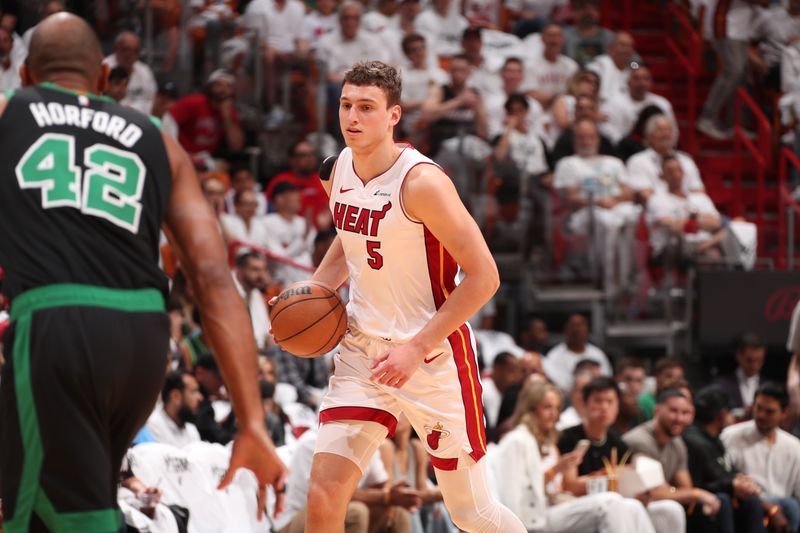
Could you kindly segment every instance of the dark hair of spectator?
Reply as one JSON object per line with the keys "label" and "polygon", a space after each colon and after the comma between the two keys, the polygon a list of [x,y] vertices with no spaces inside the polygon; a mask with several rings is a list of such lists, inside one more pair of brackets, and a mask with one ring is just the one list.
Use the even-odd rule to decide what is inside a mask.
{"label": "dark hair of spectator", "polygon": [[108,82],[111,83],[129,79],[130,75],[126,68],[120,66],[116,66],[109,71],[108,78]]}
{"label": "dark hair of spectator", "polygon": [[503,68],[512,63],[515,63],[523,67],[523,63],[521,59],[517,57],[508,57],[503,64]]}
{"label": "dark hair of spectator", "polygon": [[317,244],[325,241],[334,239],[336,236],[336,228],[330,228],[328,229],[319,231],[315,237],[314,244]]}
{"label": "dark hair of spectator", "polygon": [[642,369],[646,370],[646,367],[643,361],[640,359],[632,357],[623,357],[618,363],[616,367],[616,372],[619,376],[626,368]]}
{"label": "dark hair of spectator", "polygon": [[199,355],[195,364],[195,368],[202,368],[208,371],[214,372],[220,375],[220,372],[216,360],[212,354],[208,353],[203,354]]}
{"label": "dark hair of spectator", "polygon": [[481,28],[476,26],[472,26],[465,29],[462,34],[462,40],[468,40],[466,39],[477,38],[479,41],[482,37],[482,32]]}
{"label": "dark hair of spectator", "polygon": [[573,370],[573,377],[583,372],[589,372],[597,369],[601,367],[600,363],[592,359],[584,358],[579,361],[575,366]]}
{"label": "dark hair of spectator", "polygon": [[670,387],[660,392],[657,397],[657,404],[662,404],[669,400],[669,399],[679,397],[688,400],[687,396],[677,388]]}
{"label": "dark hair of spectator", "polygon": [[512,363],[516,358],[515,356],[508,352],[501,352],[493,359],[492,367],[495,368],[505,367]]}
{"label": "dark hair of spectator", "polygon": [[781,409],[785,409],[789,403],[789,398],[785,387],[778,383],[769,381],[760,385],[755,394],[755,397],[764,396],[775,399],[779,402]]}
{"label": "dark hair of spectator", "polygon": [[657,388],[655,393],[657,398],[663,391],[671,389],[681,390],[682,389],[691,390],[688,382],[685,379],[679,378],[667,381]]}
{"label": "dark hair of spectator", "polygon": [[296,154],[298,147],[304,144],[310,144],[308,140],[303,139],[293,142],[289,147],[288,152],[288,156],[293,158]]}
{"label": "dark hair of spectator", "polygon": [[646,106],[640,111],[636,122],[632,130],[632,134],[635,134],[641,137],[645,136],[645,128],[650,119],[658,115],[665,115],[664,110],[653,104],[651,104]]}
{"label": "dark hair of spectator", "polygon": [[235,264],[237,268],[244,268],[250,259],[266,260],[266,257],[262,254],[258,252],[252,251],[249,251],[242,253],[236,257]]}
{"label": "dark hair of spectator", "polygon": [[509,96],[504,104],[504,108],[507,113],[510,113],[512,107],[515,103],[523,106],[527,110],[530,108],[529,103],[526,96],[520,93],[514,93]]}
{"label": "dark hair of spectator", "polygon": [[417,42],[426,43],[425,37],[420,34],[416,33],[410,33],[405,36],[402,40],[401,44],[403,52],[408,54],[411,45]]}
{"label": "dark hair of spectator", "polygon": [[161,395],[163,403],[166,405],[169,399],[171,391],[176,390],[183,392],[186,386],[183,377],[186,372],[180,371],[171,371],[166,375]]}
{"label": "dark hair of spectator", "polygon": [[700,390],[696,395],[694,399],[695,413],[695,419],[702,424],[713,422],[723,411],[730,410],[730,401],[727,395],[719,386],[711,385]]}
{"label": "dark hair of spectator", "polygon": [[462,53],[458,53],[460,54],[456,54],[451,57],[451,63],[455,60],[460,60],[469,63],[469,58],[466,54]]}
{"label": "dark hair of spectator", "polygon": [[763,348],[766,346],[763,342],[756,334],[752,333],[745,333],[737,340],[736,351],[739,352],[747,348]]}
{"label": "dark hair of spectator", "polygon": [[618,400],[620,396],[620,392],[618,384],[610,377],[601,376],[592,379],[589,383],[584,386],[582,393],[582,395],[584,402],[588,402],[592,394],[611,390],[615,392]]}
{"label": "dark hair of spectator", "polygon": [[387,108],[399,104],[402,90],[401,79],[397,70],[391,66],[379,61],[369,61],[357,63],[346,72],[343,80],[342,85],[349,84],[357,86],[374,86],[380,88],[385,94],[387,98]]}
{"label": "dark hair of spectator", "polygon": [[685,370],[684,364],[677,358],[673,356],[665,356],[657,361],[655,366],[654,373],[656,376],[667,370],[678,367]]}

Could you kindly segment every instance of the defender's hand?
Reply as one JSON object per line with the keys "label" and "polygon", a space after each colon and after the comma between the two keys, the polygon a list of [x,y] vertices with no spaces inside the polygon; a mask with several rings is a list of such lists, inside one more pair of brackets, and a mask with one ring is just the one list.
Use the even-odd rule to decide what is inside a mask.
{"label": "defender's hand", "polygon": [[400,388],[409,380],[420,364],[426,354],[425,351],[417,347],[412,343],[407,343],[394,348],[374,361],[370,368],[372,372],[371,380],[381,384],[396,388]]}
{"label": "defender's hand", "polygon": [[276,495],[275,516],[282,512],[283,506],[286,479],[288,472],[285,466],[277,455],[274,445],[269,438],[264,427],[254,429],[242,429],[235,438],[228,470],[219,485],[217,490],[224,490],[232,481],[236,471],[240,468],[250,469],[256,476],[258,483],[257,517],[259,521],[263,518],[266,500],[266,485],[272,485]]}

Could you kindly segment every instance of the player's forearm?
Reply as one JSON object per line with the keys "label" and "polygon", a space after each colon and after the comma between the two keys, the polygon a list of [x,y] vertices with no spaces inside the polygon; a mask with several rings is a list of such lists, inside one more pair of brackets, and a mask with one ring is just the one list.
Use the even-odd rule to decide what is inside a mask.
{"label": "player's forearm", "polygon": [[489,301],[499,286],[499,278],[496,267],[492,261],[483,272],[468,274],[458,286],[450,295],[442,306],[428,323],[410,342],[416,344],[426,354],[432,350],[476,313],[479,309]]}
{"label": "player's forearm", "polygon": [[335,290],[339,288],[348,278],[349,274],[340,238],[337,236],[329,248],[320,264],[312,277],[312,280],[319,282]]}

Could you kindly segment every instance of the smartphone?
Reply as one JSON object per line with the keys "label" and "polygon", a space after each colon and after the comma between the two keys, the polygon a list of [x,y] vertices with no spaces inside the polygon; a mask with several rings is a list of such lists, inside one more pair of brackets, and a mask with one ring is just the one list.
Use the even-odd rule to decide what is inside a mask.
{"label": "smartphone", "polygon": [[587,439],[581,439],[577,444],[574,450],[575,451],[579,452],[584,455],[591,445],[591,441]]}

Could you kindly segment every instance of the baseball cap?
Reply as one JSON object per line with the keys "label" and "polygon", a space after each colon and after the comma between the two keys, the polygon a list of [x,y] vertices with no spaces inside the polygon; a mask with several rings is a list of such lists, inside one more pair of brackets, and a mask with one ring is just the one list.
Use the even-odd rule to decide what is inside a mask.
{"label": "baseball cap", "polygon": [[226,81],[231,84],[235,83],[235,77],[228,71],[224,69],[215,69],[209,76],[207,80],[207,84],[213,83],[217,81]]}

